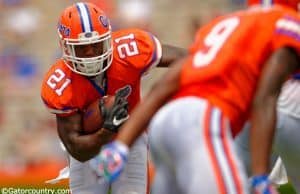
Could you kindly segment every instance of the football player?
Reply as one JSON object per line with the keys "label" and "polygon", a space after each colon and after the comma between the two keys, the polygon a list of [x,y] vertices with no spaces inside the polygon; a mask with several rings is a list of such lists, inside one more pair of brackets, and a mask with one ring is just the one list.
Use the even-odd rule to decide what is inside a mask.
{"label": "football player", "polygon": [[[276,131],[274,145],[272,151],[272,162],[274,165],[273,173],[271,177],[274,183],[279,185],[287,183],[287,174],[290,180],[298,191],[300,191],[300,170],[299,166],[300,162],[300,157],[298,157],[300,151],[296,145],[300,137],[300,133],[298,129],[300,124],[300,110],[299,97],[300,91],[299,74],[295,74],[292,79],[288,80],[284,85],[277,104],[277,110],[278,118],[276,124]],[[248,141],[249,137],[249,130],[250,126],[248,124],[235,140],[236,149],[239,155],[246,166],[248,172],[250,168],[249,143]],[[266,0],[262,1],[256,0],[249,0],[247,4],[255,6],[259,4],[266,7],[279,4],[299,11],[299,0],[278,0],[272,1]],[[280,158],[276,158],[280,155]]]}
{"label": "football player", "polygon": [[250,132],[252,167],[251,186],[256,194],[277,193],[267,176],[269,172],[269,161],[276,120],[276,104],[282,85],[288,77],[300,68],[300,17],[295,10],[297,3],[293,1],[283,1],[291,3],[292,7],[283,6],[279,4],[267,7],[257,6],[242,10],[219,17],[200,28],[196,35],[195,41],[191,48],[189,56],[174,64],[173,68],[155,85],[150,93],[132,113],[130,118],[121,128],[116,139],[101,150],[99,157],[102,162],[106,178],[111,181],[116,180],[125,165],[129,148],[145,129],[149,125],[150,146],[156,168],[156,175],[153,187],[153,193],[180,193],[191,194],[198,193],[223,194],[248,193],[246,176],[245,171],[239,161],[234,149],[233,139],[242,129],[246,121],[250,120],[252,126]]}
{"label": "football player", "polygon": [[[119,127],[128,116],[127,111],[131,111],[140,100],[140,89],[142,76],[153,67],[166,67],[177,58],[186,54],[187,50],[167,45],[162,45],[153,34],[139,29],[124,29],[112,32],[109,20],[100,8],[90,3],[79,2],[70,6],[63,10],[60,16],[57,28],[63,57],[52,65],[46,74],[42,83],[41,96],[43,101],[50,111],[56,115],[58,134],[70,155],[70,189],[73,194],[85,193],[104,194],[111,190],[111,194],[124,194],[128,193],[146,194],[148,189],[147,166],[148,162],[147,151],[147,137],[146,133],[136,142],[130,154],[127,167],[118,182],[110,184],[102,179],[100,174],[93,170],[90,160],[98,153],[102,145],[112,140],[118,131]],[[127,99],[120,97],[110,110],[103,107],[103,103],[98,103],[105,123],[93,133],[86,133],[83,127],[83,112],[87,106],[105,95],[118,95],[121,88],[125,88],[128,93]]]}
{"label": "football player", "polygon": [[[277,161],[275,166],[271,175],[272,181],[279,186],[288,182],[287,174],[290,181],[298,192],[300,192],[300,170],[299,166],[300,162],[300,158],[299,154],[300,152],[298,144],[300,137],[300,133],[299,129],[300,123],[300,103],[299,99],[300,91],[300,83],[298,79],[298,75],[296,75],[295,79],[291,79],[286,82],[283,87],[277,104],[277,111],[278,117],[276,125],[277,131],[276,129],[275,139],[272,151],[273,151],[272,155],[273,163]],[[235,141],[237,153],[244,163],[249,172],[250,167],[249,148],[249,126],[246,126],[240,134],[236,137]],[[277,159],[278,155],[281,158]]]}

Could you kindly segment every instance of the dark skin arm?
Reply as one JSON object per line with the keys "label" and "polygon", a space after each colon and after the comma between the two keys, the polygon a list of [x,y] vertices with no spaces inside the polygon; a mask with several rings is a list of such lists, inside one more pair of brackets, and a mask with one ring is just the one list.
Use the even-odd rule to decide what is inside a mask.
{"label": "dark skin arm", "polygon": [[122,142],[129,146],[131,146],[134,142],[146,129],[152,117],[162,105],[164,105],[170,98],[179,88],[179,78],[183,60],[179,60],[179,61],[175,63],[172,67],[162,78],[162,79],[155,84],[149,94],[144,98],[143,103],[140,103],[133,111],[131,115],[129,120],[122,126],[117,136],[117,140]]}
{"label": "dark skin arm", "polygon": [[257,92],[254,101],[252,111],[252,116],[251,120],[252,124],[252,128],[250,131],[250,146],[252,162],[252,171],[253,175],[257,175],[266,174],[269,172],[269,160],[275,128],[276,120],[276,111],[277,99],[281,90],[282,85],[291,73],[295,72],[300,66],[300,61],[299,57],[295,51],[289,48],[281,48],[274,52],[266,63],[263,73],[259,82]]}
{"label": "dark skin arm", "polygon": [[162,47],[162,57],[160,63],[156,66],[159,67],[167,67],[176,60],[177,60],[187,55],[188,51],[185,49],[169,45],[165,44],[163,44]]}
{"label": "dark skin arm", "polygon": [[56,116],[58,133],[60,138],[64,144],[69,153],[76,159],[82,162],[86,161],[90,159],[99,153],[101,146],[107,143],[112,140],[115,135],[116,134],[112,132],[103,128],[96,131],[96,132],[89,134],[83,134],[82,125],[82,117],[80,113],[76,113],[72,115],[64,117]]}

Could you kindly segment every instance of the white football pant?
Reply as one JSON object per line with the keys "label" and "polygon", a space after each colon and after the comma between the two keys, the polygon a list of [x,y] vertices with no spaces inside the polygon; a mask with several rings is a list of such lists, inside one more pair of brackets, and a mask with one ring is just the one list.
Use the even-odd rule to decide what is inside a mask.
{"label": "white football pant", "polygon": [[158,113],[153,118],[149,127],[149,139],[150,147],[156,172],[152,189],[152,194],[197,194],[201,193],[206,194],[244,194],[248,193],[245,173],[243,168],[236,156],[233,144],[229,123],[227,119],[218,108],[212,106],[204,99],[193,97],[186,97],[172,101],[160,109]]}

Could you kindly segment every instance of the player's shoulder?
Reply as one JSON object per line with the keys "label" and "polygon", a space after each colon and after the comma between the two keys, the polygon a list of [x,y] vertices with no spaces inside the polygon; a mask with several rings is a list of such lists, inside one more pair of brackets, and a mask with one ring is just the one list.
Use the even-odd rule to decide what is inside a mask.
{"label": "player's shoulder", "polygon": [[258,15],[256,20],[257,20],[259,24],[259,28],[262,33],[269,32],[269,48],[274,51],[279,48],[286,47],[290,47],[296,49],[300,54],[300,42],[299,44],[300,36],[300,17],[298,13],[293,9],[284,6],[276,5],[269,8],[262,8]]}
{"label": "player's shoulder", "polygon": [[63,60],[59,59],[54,63],[51,66],[48,71],[44,75],[41,87],[41,97],[46,106],[51,112],[56,113],[66,113],[66,114],[73,110],[67,108],[69,105],[71,108],[71,99],[72,95],[70,89],[69,85],[70,86],[72,82],[70,78],[73,77],[72,74],[73,72],[65,65]]}
{"label": "player's shoulder", "polygon": [[73,73],[70,68],[68,68],[64,61],[65,60],[59,59],[52,64],[45,74],[43,78],[42,86],[43,84],[43,86],[49,82],[49,79],[56,77],[63,79],[61,78],[65,77],[71,77],[72,72]]}
{"label": "player's shoulder", "polygon": [[285,10],[277,19],[275,23],[274,24],[274,30],[273,47],[275,49],[282,47],[290,47],[295,49],[299,54],[300,52],[300,41],[299,43],[300,37],[300,16],[294,11],[289,9],[285,9]]}
{"label": "player's shoulder", "polygon": [[300,23],[300,14],[297,14],[299,13],[295,11],[295,10],[284,7],[279,7],[273,11],[275,12],[273,13],[277,13],[278,17],[277,25],[284,21],[289,21],[290,24],[298,25],[299,27]]}
{"label": "player's shoulder", "polygon": [[161,58],[161,50],[162,52],[161,44],[157,38],[151,33],[137,28],[130,28],[126,29],[122,29],[117,31],[114,31],[112,35],[114,47],[114,61],[119,61],[123,64],[126,64],[127,66],[131,66],[136,69],[142,70],[146,70],[153,65],[155,66]]}
{"label": "player's shoulder", "polygon": [[49,77],[47,76],[53,73],[58,69],[59,69],[65,73],[66,74],[70,74],[72,71],[68,68],[63,59],[59,59],[57,60],[53,63],[52,63],[50,67],[47,71],[44,77],[45,78]]}
{"label": "player's shoulder", "polygon": [[291,8],[286,6],[276,5],[274,5],[272,11],[275,13],[276,12],[280,13],[284,15],[288,14],[289,15],[293,15],[299,17],[298,12],[295,10]]}
{"label": "player's shoulder", "polygon": [[160,47],[161,45],[159,41],[156,37],[155,35],[150,32],[141,29],[135,28],[127,28],[129,29],[124,29],[113,32],[112,37],[113,37],[114,45],[115,46],[117,46],[123,43],[129,43],[133,41],[136,42],[137,48],[139,50],[141,50],[145,52],[149,51],[151,52],[159,46]]}

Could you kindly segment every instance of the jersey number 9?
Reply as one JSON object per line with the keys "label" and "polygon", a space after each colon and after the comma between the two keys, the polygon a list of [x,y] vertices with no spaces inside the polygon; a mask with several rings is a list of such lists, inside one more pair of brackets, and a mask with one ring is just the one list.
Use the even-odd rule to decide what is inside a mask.
{"label": "jersey number 9", "polygon": [[[231,18],[229,18],[220,22],[215,25],[205,38],[204,40],[204,44],[205,48],[200,50],[196,53],[194,57],[193,62],[194,67],[202,67],[210,64],[216,56],[218,52],[225,42],[229,37],[238,25],[239,23],[239,18],[235,17]],[[231,51],[226,51],[229,52]]]}

